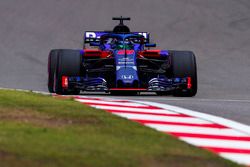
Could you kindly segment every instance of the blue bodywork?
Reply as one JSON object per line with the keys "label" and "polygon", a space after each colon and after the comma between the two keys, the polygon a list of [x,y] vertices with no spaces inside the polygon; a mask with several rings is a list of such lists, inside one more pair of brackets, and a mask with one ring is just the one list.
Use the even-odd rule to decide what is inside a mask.
{"label": "blue bodywork", "polygon": [[139,85],[139,79],[137,70],[136,57],[137,56],[136,51],[132,50],[116,50],[114,53],[115,57],[116,69],[116,87],[138,87]]}
{"label": "blue bodywork", "polygon": [[[141,62],[145,61],[150,63],[154,66],[157,66],[157,62],[160,62],[159,69],[163,68],[163,65],[167,66],[169,63],[169,51],[165,50],[159,50],[159,54],[157,58],[148,59],[141,55],[142,58],[138,58],[141,52],[145,51],[145,44],[149,44],[150,47],[149,38],[149,33],[143,32],[122,33],[98,32],[85,32],[84,42],[87,44],[98,47],[100,54],[105,51],[109,51],[110,55],[106,57],[101,57],[94,61],[93,61],[92,57],[87,57],[85,53],[89,51],[81,50],[83,60],[82,64],[86,64],[90,68],[85,70],[84,76],[69,76],[69,87],[71,87],[87,91],[108,91],[114,88],[143,88],[147,91],[170,91],[179,87],[186,86],[187,78],[173,78],[167,77],[162,71],[156,72],[152,75],[150,69],[144,68],[145,73],[150,73],[145,75],[143,70],[139,70],[144,67]],[[96,70],[99,71],[93,74],[89,72],[97,67],[93,67],[96,62],[101,63],[100,68]],[[113,70],[103,72],[109,68],[106,66],[114,66]],[[111,61],[114,63],[110,64],[106,63],[106,61]],[[88,63],[86,62],[91,60],[95,63]],[[153,51],[153,56],[156,55]],[[138,61],[140,65],[138,68]],[[151,53],[149,52],[149,58]],[[102,71],[101,69],[105,69]]]}

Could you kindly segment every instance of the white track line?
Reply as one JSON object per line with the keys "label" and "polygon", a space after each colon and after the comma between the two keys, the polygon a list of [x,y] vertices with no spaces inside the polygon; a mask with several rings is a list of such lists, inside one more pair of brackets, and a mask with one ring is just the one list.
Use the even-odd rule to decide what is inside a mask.
{"label": "white track line", "polygon": [[120,103],[122,102],[117,102],[107,101],[95,100],[79,99],[77,99],[75,100],[83,103],[89,103],[104,104],[114,105],[129,106],[127,107],[131,106],[134,107],[149,106],[147,105],[140,104],[138,103],[126,102]]}
{"label": "white track line", "polygon": [[187,115],[198,118],[212,122],[217,123],[224,126],[232,128],[247,134],[250,135],[250,126],[240,123],[227,119],[216,116],[210,115],[211,114],[202,113],[191,110],[165,104],[163,104],[152,102],[138,101],[134,101],[143,104],[155,106],[157,106],[164,109],[179,113]]}
{"label": "white track line", "polygon": [[236,162],[240,164],[244,164],[250,166],[250,154],[233,153],[220,153],[219,155],[226,159],[229,159]]}
{"label": "white track line", "polygon": [[146,126],[150,127],[159,131],[168,132],[188,133],[193,134],[200,134],[213,135],[230,136],[249,136],[245,134],[235,130],[231,129],[223,128],[224,129],[219,128],[201,127],[197,127],[191,126],[193,127],[188,126],[178,125],[165,125],[153,124],[147,123]]}
{"label": "white track line", "polygon": [[95,105],[91,105],[89,106],[94,107],[99,109],[110,110],[125,111],[143,112],[152,112],[157,113],[172,114],[179,114],[175,112],[174,112],[161,109],[153,109],[155,110],[149,109],[145,109],[135,108],[125,107],[121,107],[105,106]]}
{"label": "white track line", "polygon": [[[196,99],[190,98],[192,99],[186,98],[167,98],[169,99],[165,99],[163,100],[172,101],[193,101],[208,102],[237,102],[246,103],[250,103],[250,100],[244,99]],[[143,100],[149,100],[147,101],[154,100],[155,100],[155,98],[143,98]],[[140,99],[139,97],[138,99]],[[160,98],[159,100],[161,100]]]}
{"label": "white track line", "polygon": [[127,118],[127,119],[138,120],[144,120],[159,121],[172,122],[185,123],[202,124],[209,124],[210,122],[203,120],[191,117],[181,117],[165,116],[160,116],[145,114],[138,114],[122,113],[113,113],[116,115]]}
{"label": "white track line", "polygon": [[250,149],[250,141],[237,141],[233,140],[215,139],[208,139],[194,138],[184,137],[180,137],[180,139],[190,144],[198,146],[207,147],[216,147],[225,148],[242,149]]}

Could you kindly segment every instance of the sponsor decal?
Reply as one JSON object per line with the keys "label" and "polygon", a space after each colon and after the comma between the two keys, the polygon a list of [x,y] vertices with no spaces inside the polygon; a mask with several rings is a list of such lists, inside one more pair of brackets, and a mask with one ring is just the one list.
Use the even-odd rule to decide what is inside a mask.
{"label": "sponsor decal", "polygon": [[132,75],[122,75],[121,78],[124,79],[129,79],[130,80],[134,78],[134,76]]}
{"label": "sponsor decal", "polygon": [[[87,31],[87,33],[86,31],[84,35],[85,41],[86,42],[99,41],[101,36],[107,34],[111,32],[97,31]],[[149,33],[145,32],[131,32],[131,34],[136,34],[143,35],[147,41],[148,39],[149,41]]]}
{"label": "sponsor decal", "polygon": [[[125,50],[120,50],[116,53],[119,55],[124,55],[125,54]],[[126,50],[126,54],[130,55],[133,54],[134,54],[134,50]]]}

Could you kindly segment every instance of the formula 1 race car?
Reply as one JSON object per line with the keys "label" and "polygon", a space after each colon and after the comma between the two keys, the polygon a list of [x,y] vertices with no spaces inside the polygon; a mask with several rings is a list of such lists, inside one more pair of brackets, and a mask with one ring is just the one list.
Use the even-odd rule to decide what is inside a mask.
{"label": "formula 1 race car", "polygon": [[[196,61],[194,53],[190,51],[160,50],[150,50],[149,47],[156,47],[156,44],[150,43],[149,33],[145,32],[131,32],[127,26],[123,24],[124,20],[130,20],[130,18],[118,17],[112,19],[117,20],[121,22],[111,31],[89,31],[85,32],[83,49],[79,50],[63,49],[57,49],[51,50],[48,59],[48,88],[50,93],[65,94],[78,94],[82,91],[98,91],[109,92],[112,94],[121,94],[129,92],[155,92],[159,95],[172,94],[175,96],[194,96],[197,91],[197,82]],[[86,47],[88,44],[88,50]]]}

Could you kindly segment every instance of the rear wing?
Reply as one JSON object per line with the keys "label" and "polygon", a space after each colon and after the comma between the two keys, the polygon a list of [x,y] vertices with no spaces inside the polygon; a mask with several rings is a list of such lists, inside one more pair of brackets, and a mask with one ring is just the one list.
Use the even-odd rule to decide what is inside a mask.
{"label": "rear wing", "polygon": [[[101,41],[100,40],[100,37],[103,35],[108,34],[113,32],[97,31],[86,31],[84,35],[84,43],[97,42]],[[148,32],[130,32],[130,34],[136,34],[143,35],[145,38],[145,43],[149,43],[150,37],[149,39],[150,35]]]}

